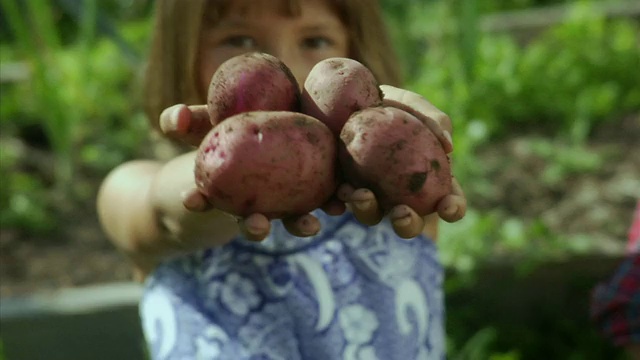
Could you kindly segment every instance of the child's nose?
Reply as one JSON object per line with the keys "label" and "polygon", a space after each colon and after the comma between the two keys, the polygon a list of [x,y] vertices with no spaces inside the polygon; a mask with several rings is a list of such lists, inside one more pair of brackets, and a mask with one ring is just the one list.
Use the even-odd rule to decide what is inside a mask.
{"label": "child's nose", "polygon": [[300,88],[302,88],[308,74],[309,70],[308,70],[303,67],[291,62],[287,62],[287,60],[283,60],[283,61],[291,70]]}
{"label": "child's nose", "polygon": [[283,44],[283,45],[276,46],[267,51],[266,52],[273,56],[274,56],[281,60],[290,69],[299,85],[302,87],[310,69],[307,68],[301,54],[297,53],[293,46],[288,46]]}

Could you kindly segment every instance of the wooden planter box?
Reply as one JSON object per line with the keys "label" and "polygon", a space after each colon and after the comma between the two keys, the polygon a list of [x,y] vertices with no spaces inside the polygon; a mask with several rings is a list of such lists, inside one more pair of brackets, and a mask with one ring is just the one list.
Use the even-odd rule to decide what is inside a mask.
{"label": "wooden planter box", "polygon": [[6,360],[112,360],[121,359],[131,360],[144,359],[144,345],[138,316],[137,303],[141,293],[140,285],[130,283],[117,283],[74,289],[64,289],[54,293],[36,294],[27,298],[2,299],[0,309],[1,323],[0,334],[3,344]]}

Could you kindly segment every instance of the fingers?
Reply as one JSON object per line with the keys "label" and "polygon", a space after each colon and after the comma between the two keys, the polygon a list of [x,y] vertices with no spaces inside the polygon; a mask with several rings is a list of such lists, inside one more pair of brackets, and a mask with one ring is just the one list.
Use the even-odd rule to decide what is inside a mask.
{"label": "fingers", "polygon": [[407,205],[397,205],[389,212],[389,219],[396,234],[400,237],[407,239],[413,238],[421,234],[425,225],[424,219],[416,213]]}
{"label": "fingers", "polygon": [[267,237],[270,231],[270,223],[269,219],[265,216],[261,214],[253,214],[243,219],[238,219],[238,225],[242,234],[249,240],[254,241],[260,241]]}
{"label": "fingers", "polygon": [[384,94],[383,105],[390,106],[407,111],[419,119],[434,133],[441,143],[446,153],[453,152],[453,146],[451,134],[452,132],[452,124],[449,117],[424,98],[418,94],[413,92],[388,85],[381,85],[380,88]]}
{"label": "fingers", "polygon": [[[241,232],[246,238],[252,241],[261,241],[270,233],[270,220],[261,214],[253,214],[244,219],[235,217]],[[204,195],[194,188],[183,193],[182,198],[184,207],[188,210],[196,212],[205,212],[213,209],[215,207],[209,202],[208,202]]]}
{"label": "fingers", "polygon": [[[328,214],[334,214],[338,215],[344,212],[344,208],[339,201],[349,204],[357,220],[363,224],[370,226],[378,224],[382,219],[384,214],[379,207],[374,195],[369,189],[355,189],[347,184],[342,184],[338,190],[336,201],[326,205],[323,209]],[[416,237],[423,231],[425,224],[424,219],[406,205],[398,205],[389,212],[389,218],[394,230],[398,236],[407,239]],[[438,203],[437,210],[439,217],[448,222],[454,222],[463,218],[466,211],[466,199],[458,182],[454,177],[452,185],[453,191]],[[270,233],[270,220],[262,214],[253,214],[246,218],[238,220],[239,228],[246,238],[253,241],[261,241]],[[289,233],[295,236],[302,237],[313,236],[320,231],[321,225],[318,219],[310,214],[283,219],[283,224]],[[189,211],[204,212],[214,208],[196,188],[183,194],[183,204]]]}
{"label": "fingers", "polygon": [[[268,218],[261,214],[253,214],[243,219],[241,218],[236,218],[241,232],[247,239],[254,241],[261,241],[270,233],[270,222]],[[321,225],[318,219],[310,214],[306,214],[301,216],[283,219],[283,223],[285,227],[292,235],[300,237],[306,237],[314,235],[319,232]],[[197,212],[205,212],[213,209],[213,205],[207,201],[203,194],[202,195],[196,188],[182,193],[183,204],[187,210]],[[339,211],[339,205],[332,205],[333,211]]]}
{"label": "fingers", "polygon": [[182,104],[178,104],[165,109],[160,116],[160,128],[167,136],[193,146],[198,146],[202,141],[204,137],[212,128],[209,118],[206,105],[197,105],[189,106]]}
{"label": "fingers", "polygon": [[355,190],[355,188],[349,184],[348,183],[344,183],[340,185],[339,186],[336,192],[336,197],[341,201],[345,203],[349,203],[352,194]]}
{"label": "fingers", "polygon": [[337,216],[343,214],[346,210],[346,204],[342,201],[337,198],[338,197],[333,197],[322,206],[321,209],[327,214],[331,216]]}
{"label": "fingers", "polygon": [[457,180],[458,179],[453,178],[452,185],[452,193],[444,198],[438,203],[437,208],[438,215],[444,220],[448,222],[455,222],[462,219],[466,213],[467,201],[462,189]]}
{"label": "fingers", "polygon": [[354,189],[351,185],[343,184],[338,188],[338,199],[348,204],[354,215],[358,221],[366,225],[370,226],[378,224],[383,219],[383,213],[378,204],[373,192],[367,189]]}
{"label": "fingers", "polygon": [[183,206],[188,210],[196,212],[202,212],[210,210],[214,207],[210,204],[207,200],[203,194],[199,192],[196,188],[188,190],[181,194],[182,198]]}
{"label": "fingers", "polygon": [[350,202],[352,210],[356,218],[362,223],[366,225],[376,225],[382,220],[383,216],[382,210],[379,207],[374,193],[367,189],[357,189],[352,193]]}
{"label": "fingers", "polygon": [[316,234],[320,231],[321,226],[319,220],[311,214],[306,214],[304,215],[295,217],[287,218],[282,220],[283,224],[289,233],[295,236],[301,237],[305,237],[312,236]]}

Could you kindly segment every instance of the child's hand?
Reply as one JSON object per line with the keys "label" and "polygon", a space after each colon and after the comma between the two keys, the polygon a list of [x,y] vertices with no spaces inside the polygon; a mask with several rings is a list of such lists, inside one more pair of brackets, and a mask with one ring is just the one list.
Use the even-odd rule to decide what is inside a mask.
{"label": "child's hand", "polygon": [[201,143],[203,139],[212,128],[209,118],[206,105],[197,105],[189,106],[182,104],[178,104],[165,109],[160,116],[160,128],[165,135],[174,140],[196,147]]}
{"label": "child's hand", "polygon": [[[197,147],[212,128],[207,111],[206,105],[198,105],[190,106],[178,104],[164,110],[160,117],[160,126],[162,131],[172,139]],[[256,241],[262,240],[270,233],[270,220],[262,214],[253,214],[245,218],[236,218],[240,230],[246,238]],[[314,235],[320,230],[320,224],[317,218],[308,213],[297,217],[283,219],[283,224],[292,235],[302,237]],[[211,210],[214,206],[208,202],[204,196],[195,188],[183,194],[183,204],[188,210],[196,212],[203,212]],[[344,207],[331,200],[323,210],[331,214],[337,214],[344,211]]]}
{"label": "child's hand", "polygon": [[[453,149],[451,135],[452,126],[449,117],[419,95],[409,91],[382,84],[381,88],[385,95],[384,105],[397,107],[405,110],[422,120],[439,139],[445,151],[449,154]],[[211,128],[206,105],[187,106],[180,104],[167,108],[160,117],[160,125],[163,132],[172,139],[194,146],[198,146]],[[373,225],[381,221],[384,215],[378,205],[374,195],[369,189],[355,189],[346,183],[337,190],[337,199],[332,199],[322,209],[330,215],[338,215],[345,211],[344,203],[349,204],[357,219],[364,224]],[[426,221],[406,205],[398,205],[390,211],[389,216],[396,232],[400,237],[409,238],[417,236],[423,231]],[[440,201],[437,208],[438,215],[447,222],[454,222],[460,220],[466,212],[466,199],[462,190],[455,177],[452,183],[452,193]],[[263,214],[253,214],[243,219],[238,219],[239,227],[247,238],[258,241],[263,239],[270,233],[270,222]],[[312,215],[306,214],[301,216],[282,220],[290,234],[298,236],[310,236],[316,234],[320,228],[319,221]],[[191,211],[210,211],[211,206],[201,194],[194,189],[184,196],[184,206]]]}
{"label": "child's hand", "polygon": [[[449,117],[434,106],[421,96],[412,92],[382,84],[381,89],[384,94],[384,105],[399,108],[409,112],[424,122],[440,141],[446,153],[450,154],[453,150],[451,134],[452,126]],[[368,189],[354,189],[350,184],[343,184],[337,191],[338,198],[348,204],[358,220],[364,224],[369,225],[377,224],[384,215],[379,207],[374,194]],[[398,205],[389,211],[389,216],[395,231],[400,237],[411,238],[420,234],[425,226],[425,219],[421,217],[406,205]],[[447,222],[454,222],[462,219],[466,211],[466,199],[458,181],[454,178],[452,184],[452,193],[444,198],[438,203],[437,210],[438,215]]]}
{"label": "child's hand", "polygon": [[[270,232],[270,222],[268,218],[262,214],[255,213],[245,218],[235,217],[240,230],[247,239],[255,241],[262,241]],[[305,237],[315,235],[320,229],[320,224],[317,218],[310,214],[306,214],[301,216],[282,219],[284,227],[294,236]],[[201,212],[207,211],[213,209],[213,205],[209,203],[201,193],[194,188],[192,191],[184,194],[183,201],[184,206],[190,211]]]}

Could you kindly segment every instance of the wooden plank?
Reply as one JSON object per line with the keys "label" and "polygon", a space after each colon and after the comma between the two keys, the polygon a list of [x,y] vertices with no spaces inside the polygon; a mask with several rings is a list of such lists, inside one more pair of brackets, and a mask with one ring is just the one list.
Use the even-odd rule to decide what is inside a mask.
{"label": "wooden plank", "polygon": [[[528,9],[524,10],[504,12],[483,16],[480,22],[480,26],[483,31],[492,32],[536,31],[565,22],[570,14],[574,5],[564,4],[559,5]],[[602,14],[607,18],[625,17],[637,19],[640,18],[640,1],[619,1],[617,2],[603,2],[593,3],[592,5],[596,11]]]}

